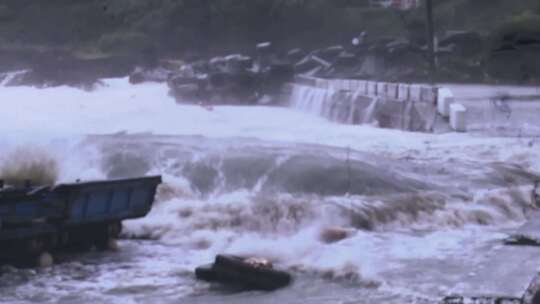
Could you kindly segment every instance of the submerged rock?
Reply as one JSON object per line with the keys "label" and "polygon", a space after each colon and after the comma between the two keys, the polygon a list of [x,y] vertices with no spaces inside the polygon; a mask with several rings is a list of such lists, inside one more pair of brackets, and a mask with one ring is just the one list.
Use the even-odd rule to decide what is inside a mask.
{"label": "submerged rock", "polygon": [[112,56],[88,59],[84,58],[78,58],[67,52],[59,51],[49,51],[51,52],[38,53],[34,54],[34,61],[28,65],[32,68],[12,78],[4,85],[9,86],[24,86],[47,87],[53,87],[65,85],[69,86],[87,88],[93,88],[102,78],[115,78],[127,76],[136,64],[136,59],[128,56]]}
{"label": "submerged rock", "polygon": [[173,73],[173,72],[164,68],[158,68],[147,70],[137,67],[134,72],[130,74],[129,79],[130,84],[139,84],[145,82],[166,82]]}
{"label": "submerged rock", "polygon": [[173,75],[168,78],[167,83],[169,90],[169,95],[175,98],[176,101],[180,103],[197,103],[204,99],[204,91],[206,86],[207,80],[201,77],[197,78],[197,77],[186,76],[186,74],[176,74],[178,75]]}
{"label": "submerged rock", "polygon": [[197,279],[215,283],[220,283],[225,285],[238,287],[248,290],[265,290],[270,291],[285,287],[291,283],[293,277],[288,273],[281,270],[274,269],[272,264],[268,261],[264,259],[250,257],[246,258],[237,256],[227,255],[217,255],[214,263],[198,267],[195,271]]}
{"label": "submerged rock", "polygon": [[322,229],[319,236],[321,241],[328,244],[337,242],[347,238],[351,236],[352,235],[352,231],[350,229],[346,229],[341,227],[328,227],[323,229]]}
{"label": "submerged rock", "polygon": [[259,89],[260,75],[255,73],[245,71],[238,71],[240,72],[216,73],[209,74],[207,93],[207,95],[212,103],[225,104],[255,104],[257,98],[257,94]]}
{"label": "submerged rock", "polygon": [[296,49],[289,50],[286,55],[286,59],[290,62],[293,63],[297,62],[302,59],[305,55],[305,53],[302,49],[298,48],[294,48]]}

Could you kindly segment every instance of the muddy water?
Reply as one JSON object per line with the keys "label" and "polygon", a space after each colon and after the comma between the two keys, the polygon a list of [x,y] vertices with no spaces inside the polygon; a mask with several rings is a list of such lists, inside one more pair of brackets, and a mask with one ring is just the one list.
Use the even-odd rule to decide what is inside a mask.
{"label": "muddy water", "polygon": [[[129,86],[126,80],[111,80],[95,92],[82,92],[67,88],[37,90],[28,88],[0,88],[1,99],[18,99],[9,109],[0,113],[2,119],[0,147],[1,160],[21,146],[29,150],[37,146],[58,162],[58,182],[78,179],[112,178],[161,173],[165,181],[159,191],[153,211],[144,219],[125,222],[124,236],[118,252],[57,255],[58,265],[46,270],[19,270],[3,266],[0,276],[1,303],[419,303],[434,303],[464,281],[471,268],[484,262],[487,253],[499,246],[508,233],[523,222],[535,208],[530,195],[539,165],[536,148],[523,139],[481,137],[464,134],[417,134],[359,126],[341,126],[294,110],[274,108],[217,107],[212,111],[190,106],[178,106],[167,96],[164,87],[157,85]],[[221,252],[265,257],[294,275],[296,281],[289,287],[272,293],[256,292],[234,292],[194,280],[193,271],[196,266],[210,262],[216,254]],[[348,231],[348,238],[332,243],[324,242],[324,232],[335,227]]]}

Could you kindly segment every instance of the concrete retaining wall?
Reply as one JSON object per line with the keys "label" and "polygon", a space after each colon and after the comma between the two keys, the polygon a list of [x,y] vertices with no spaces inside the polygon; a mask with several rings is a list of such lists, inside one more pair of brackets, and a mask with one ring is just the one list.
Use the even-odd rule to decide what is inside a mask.
{"label": "concrete retaining wall", "polygon": [[[334,121],[345,123],[373,123],[381,127],[396,128],[415,131],[433,131],[437,114],[447,121],[453,131],[463,132],[467,131],[467,110],[463,105],[457,104],[451,91],[447,88],[440,88],[417,84],[391,83],[349,79],[325,79],[302,76],[297,76],[292,86],[292,92],[289,104],[295,107],[316,113]],[[309,88],[326,91],[326,93],[308,93]],[[301,98],[310,98],[306,101],[297,100]],[[295,91],[302,90],[302,95]]]}

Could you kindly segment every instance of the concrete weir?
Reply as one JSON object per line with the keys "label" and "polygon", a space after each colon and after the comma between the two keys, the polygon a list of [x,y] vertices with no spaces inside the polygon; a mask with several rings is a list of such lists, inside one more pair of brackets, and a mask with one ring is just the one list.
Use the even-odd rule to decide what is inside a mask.
{"label": "concrete weir", "polygon": [[505,244],[496,247],[488,253],[487,259],[472,269],[465,279],[456,285],[451,295],[443,299],[443,304],[489,303],[498,304],[540,304],[540,211],[531,216],[530,220],[521,227],[506,240]]}
{"label": "concrete weir", "polygon": [[[384,128],[400,129],[409,131],[432,132],[441,125],[441,120],[454,131],[463,132],[467,131],[467,112],[464,106],[455,102],[452,92],[446,88],[438,88],[425,85],[379,82],[351,79],[326,79],[303,76],[297,76],[294,82],[287,85],[287,93],[290,106],[319,115],[335,122],[351,124],[369,124]],[[437,123],[437,116],[442,117]]]}

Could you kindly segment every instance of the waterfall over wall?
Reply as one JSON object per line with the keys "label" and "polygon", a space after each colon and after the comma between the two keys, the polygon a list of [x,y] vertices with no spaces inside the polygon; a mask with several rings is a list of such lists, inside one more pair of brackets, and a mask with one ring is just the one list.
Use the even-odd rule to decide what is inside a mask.
{"label": "waterfall over wall", "polygon": [[436,107],[435,103],[436,95],[431,88],[411,87],[401,87],[396,84],[375,83],[363,81],[348,80],[302,79],[288,85],[289,98],[289,105],[293,108],[324,117],[333,122],[348,124],[369,124],[384,128],[429,132],[433,131],[436,115]]}
{"label": "waterfall over wall", "polygon": [[540,113],[538,89],[533,87],[447,85],[441,88],[415,84],[390,83],[347,79],[325,79],[302,76],[297,76],[293,83],[288,84],[286,97],[291,107],[321,116],[334,122],[349,124],[371,124],[382,128],[386,128],[425,132],[445,132],[449,131],[481,133],[500,136],[521,137],[538,137],[540,133],[540,125],[537,118]]}

